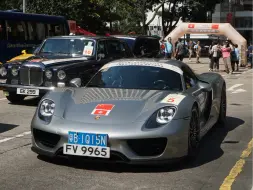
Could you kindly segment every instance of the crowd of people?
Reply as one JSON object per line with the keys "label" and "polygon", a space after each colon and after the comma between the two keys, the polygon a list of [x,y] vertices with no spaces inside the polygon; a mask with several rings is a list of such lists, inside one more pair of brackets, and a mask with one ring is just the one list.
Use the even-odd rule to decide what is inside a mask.
{"label": "crowd of people", "polygon": [[[244,65],[239,65],[240,61],[240,52],[237,44],[233,44],[230,40],[226,40],[223,44],[217,41],[213,41],[209,48],[209,57],[210,61],[209,66],[209,71],[212,72],[219,72],[220,70],[220,59],[222,58],[225,68],[225,72],[229,74],[233,74],[233,72],[238,71],[239,71],[239,66],[243,66]],[[164,47],[163,49],[164,53],[165,59],[170,59],[174,58],[177,60],[183,61],[184,57],[188,57],[190,63],[194,54],[196,54],[196,63],[200,63],[200,59],[201,51],[200,41],[199,40],[196,44],[192,41],[187,42],[187,44],[185,43],[180,39],[175,43],[175,49],[172,42],[172,39],[169,37],[167,41],[163,41]],[[253,58],[253,47],[251,42],[249,46],[247,49],[247,56],[248,68],[252,68]]]}

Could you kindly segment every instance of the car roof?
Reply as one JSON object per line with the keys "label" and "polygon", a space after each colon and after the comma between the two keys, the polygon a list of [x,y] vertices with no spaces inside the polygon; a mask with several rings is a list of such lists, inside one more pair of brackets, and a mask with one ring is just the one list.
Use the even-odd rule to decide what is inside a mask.
{"label": "car roof", "polygon": [[159,42],[159,39],[153,36],[143,35],[111,35],[114,37],[118,38],[133,39],[142,38],[157,39]]}
{"label": "car roof", "polygon": [[109,36],[97,36],[81,35],[67,35],[63,36],[54,36],[46,38],[48,39],[78,39],[82,38],[93,39],[117,39],[117,38]]}
{"label": "car roof", "polygon": [[174,66],[179,68],[182,69],[182,67],[187,66],[187,64],[177,60],[170,60],[154,58],[129,58],[125,59],[121,59],[112,61],[106,64],[115,63],[122,63],[129,62],[127,63],[132,62],[138,62],[143,64],[147,63],[147,65],[149,65],[153,63],[155,64],[159,63],[162,64],[166,64]]}

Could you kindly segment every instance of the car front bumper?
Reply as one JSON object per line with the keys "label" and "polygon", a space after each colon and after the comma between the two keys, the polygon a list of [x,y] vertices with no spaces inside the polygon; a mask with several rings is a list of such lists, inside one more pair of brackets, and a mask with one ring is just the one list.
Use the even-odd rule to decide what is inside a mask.
{"label": "car front bumper", "polygon": [[3,90],[4,92],[15,93],[17,92],[17,88],[28,89],[34,89],[39,90],[39,94],[40,96],[45,94],[49,91],[51,91],[55,89],[55,87],[48,87],[32,86],[17,85],[2,83],[0,81],[0,90]]}
{"label": "car front bumper", "polygon": [[[152,164],[169,163],[167,162],[180,159],[186,156],[188,152],[188,141],[189,123],[189,119],[180,119],[178,120],[172,120],[167,126],[146,131],[139,130],[136,134],[136,131],[126,133],[120,130],[107,132],[109,138],[108,142],[111,152],[110,151],[111,156],[109,159],[105,158],[85,157],[81,157],[81,159],[87,160],[107,162],[117,162],[131,164]],[[65,157],[74,157],[72,156],[63,154],[63,147],[64,143],[68,143],[68,131],[99,133],[97,131],[86,131],[85,128],[86,123],[81,124],[80,128],[80,123],[73,121],[68,121],[54,116],[53,119],[49,125],[45,125],[39,118],[35,116],[32,121],[31,125],[32,137],[32,151],[40,155],[44,155],[50,157],[64,156]],[[162,150],[157,155],[147,155],[143,156],[143,151],[152,151],[153,144],[158,142],[160,138],[166,139],[164,146],[162,144],[157,147]],[[145,139],[148,143],[141,147],[140,146]],[[134,140],[135,140],[135,144],[129,144]],[[106,128],[105,124],[102,128]],[[127,125],[123,127],[127,128]],[[40,135],[37,135],[39,131]],[[137,151],[136,147],[139,147]],[[141,125],[145,122],[139,124]]]}

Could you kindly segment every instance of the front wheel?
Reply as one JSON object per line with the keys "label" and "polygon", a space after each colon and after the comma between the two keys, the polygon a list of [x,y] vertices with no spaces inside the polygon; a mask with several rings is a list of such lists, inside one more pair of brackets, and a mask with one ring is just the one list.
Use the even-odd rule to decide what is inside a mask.
{"label": "front wheel", "polygon": [[217,123],[218,124],[222,125],[220,126],[225,126],[226,120],[227,103],[226,93],[226,89],[225,86],[223,86],[221,94],[220,107],[219,115]]}
{"label": "front wheel", "polygon": [[22,102],[24,100],[25,96],[14,94],[16,93],[12,93],[10,92],[8,96],[5,97],[9,100],[7,101],[10,101],[11,103],[15,103],[14,104]]}

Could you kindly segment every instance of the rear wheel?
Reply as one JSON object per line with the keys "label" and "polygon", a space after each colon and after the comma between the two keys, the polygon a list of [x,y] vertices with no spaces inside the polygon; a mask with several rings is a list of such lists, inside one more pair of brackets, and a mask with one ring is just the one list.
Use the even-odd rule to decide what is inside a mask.
{"label": "rear wheel", "polygon": [[187,160],[189,160],[189,161],[196,158],[197,154],[198,154],[198,150],[200,141],[199,129],[199,115],[198,110],[196,106],[195,105],[192,109],[190,124],[189,130],[188,145],[188,151]]}
{"label": "rear wheel", "polygon": [[10,102],[15,104],[18,103],[22,102],[24,100],[25,96],[15,94],[15,93],[10,92],[8,96],[5,97],[10,101]]}
{"label": "rear wheel", "polygon": [[227,103],[226,93],[226,89],[225,86],[223,86],[221,94],[220,108],[219,117],[217,123],[218,124],[221,126],[225,126],[226,120]]}

